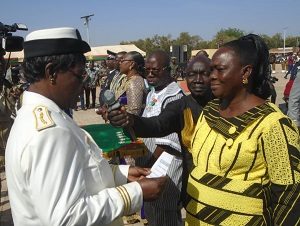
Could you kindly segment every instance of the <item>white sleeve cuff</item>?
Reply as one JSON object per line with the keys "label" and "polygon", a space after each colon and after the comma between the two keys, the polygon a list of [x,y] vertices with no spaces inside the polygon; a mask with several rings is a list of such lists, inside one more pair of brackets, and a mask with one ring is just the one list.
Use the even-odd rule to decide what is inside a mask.
{"label": "white sleeve cuff", "polygon": [[111,166],[114,176],[116,186],[119,186],[127,183],[128,173],[130,165],[111,165]]}

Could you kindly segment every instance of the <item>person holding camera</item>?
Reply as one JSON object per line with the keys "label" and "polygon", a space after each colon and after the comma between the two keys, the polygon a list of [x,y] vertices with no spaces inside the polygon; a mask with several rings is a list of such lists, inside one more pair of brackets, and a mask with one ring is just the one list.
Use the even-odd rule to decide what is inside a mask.
{"label": "person holding camera", "polygon": [[0,60],[0,168],[4,167],[4,153],[7,139],[11,125],[12,125],[13,119],[10,117],[12,112],[10,101],[8,94],[8,88],[4,85],[5,83],[5,63],[4,56],[5,52],[1,47]]}
{"label": "person holding camera", "polygon": [[84,53],[90,51],[90,46],[81,39],[78,29],[62,27],[35,31],[28,34],[24,43],[24,76],[31,86],[23,93],[22,105],[15,120],[8,139],[6,155],[6,165],[7,180],[10,202],[15,226],[60,225],[103,225],[118,226],[123,225],[122,216],[137,212],[141,207],[143,201],[151,201],[157,199],[163,190],[168,177],[150,178],[145,178],[150,172],[146,168],[110,165],[102,156],[102,151],[96,144],[92,137],[78,126],[63,110],[75,107],[82,87],[83,75],[85,71],[85,58]]}

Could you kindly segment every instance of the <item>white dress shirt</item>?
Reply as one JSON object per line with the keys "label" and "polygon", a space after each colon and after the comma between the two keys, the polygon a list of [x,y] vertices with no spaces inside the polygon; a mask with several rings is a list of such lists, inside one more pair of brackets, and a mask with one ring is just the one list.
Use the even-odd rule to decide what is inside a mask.
{"label": "white dress shirt", "polygon": [[139,210],[142,205],[142,190],[139,184],[135,182],[126,184],[128,172],[128,166],[110,166],[106,160],[101,156],[101,151],[89,134],[84,131],[51,100],[41,95],[31,92],[25,92],[23,98],[23,105],[17,115],[9,137],[6,152],[6,168],[9,197],[15,226],[28,226],[47,225],[51,226],[64,225],[78,225],[82,226],[91,225],[123,225],[122,216]]}

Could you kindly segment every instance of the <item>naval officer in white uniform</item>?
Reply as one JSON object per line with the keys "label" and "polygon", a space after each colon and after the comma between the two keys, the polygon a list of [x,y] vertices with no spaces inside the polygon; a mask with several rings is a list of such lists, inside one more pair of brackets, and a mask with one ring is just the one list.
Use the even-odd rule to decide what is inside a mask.
{"label": "naval officer in white uniform", "polygon": [[9,197],[15,226],[66,225],[123,225],[121,216],[136,212],[141,208],[143,200],[152,200],[157,198],[163,189],[167,179],[166,177],[151,179],[141,178],[149,173],[145,169],[126,166],[110,166],[106,160],[102,158],[101,151],[89,134],[80,129],[77,124],[62,110],[75,107],[81,88],[85,65],[85,58],[83,53],[90,51],[89,45],[81,39],[79,32],[73,28],[56,28],[36,31],[28,35],[24,44],[24,67],[25,77],[30,84],[29,90],[24,93],[21,108],[18,112],[9,137],[6,152],[6,167]]}

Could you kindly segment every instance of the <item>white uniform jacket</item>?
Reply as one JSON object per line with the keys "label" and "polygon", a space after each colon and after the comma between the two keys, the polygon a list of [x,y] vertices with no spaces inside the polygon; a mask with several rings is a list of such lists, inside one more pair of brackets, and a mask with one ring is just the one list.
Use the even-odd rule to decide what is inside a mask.
{"label": "white uniform jacket", "polygon": [[76,225],[80,226],[93,225],[123,225],[121,217],[125,214],[134,213],[142,207],[142,190],[139,184],[135,182],[126,184],[128,172],[128,166],[110,166],[106,160],[101,157],[101,151],[89,134],[84,131],[51,100],[41,95],[31,92],[25,92],[23,98],[23,106],[18,112],[8,140],[6,152],[6,168],[9,197],[15,226],[28,226],[47,225],[51,226],[66,225]]}

